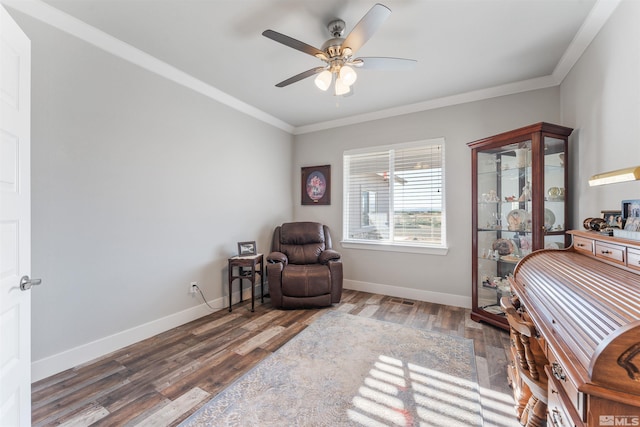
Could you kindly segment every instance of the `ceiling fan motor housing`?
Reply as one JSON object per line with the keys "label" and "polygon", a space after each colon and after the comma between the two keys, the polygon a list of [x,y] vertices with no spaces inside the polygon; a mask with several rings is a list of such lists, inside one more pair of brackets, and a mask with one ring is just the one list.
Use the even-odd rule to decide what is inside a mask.
{"label": "ceiling fan motor housing", "polygon": [[[417,61],[399,58],[354,58],[355,54],[377,30],[382,23],[387,19],[391,12],[389,8],[377,2],[355,26],[347,36],[343,37],[345,30],[345,22],[340,19],[335,19],[328,23],[326,28],[332,38],[326,41],[320,49],[272,30],[265,30],[262,34],[266,37],[302,52],[315,57],[325,63],[325,67],[316,67],[298,74],[277,84],[276,87],[284,87],[311,76],[318,75],[316,79],[333,74],[337,89],[338,83],[349,86],[355,82],[356,75],[352,67],[364,67],[366,61],[368,69],[381,69],[385,67],[393,69],[411,69]],[[340,75],[339,79],[335,77],[336,73]],[[337,95],[339,90],[335,89]],[[325,88],[317,86],[324,90]]]}
{"label": "ceiling fan motor housing", "polygon": [[334,38],[338,38],[343,36],[344,35],[345,27],[345,23],[342,19],[337,19],[332,21],[327,25],[327,28],[329,32]]}
{"label": "ceiling fan motor housing", "polygon": [[345,22],[340,19],[336,19],[328,23],[327,28],[329,32],[333,37],[324,43],[321,49],[326,53],[330,60],[338,58],[343,56],[342,44],[344,41],[343,35],[345,30]]}
{"label": "ceiling fan motor housing", "polygon": [[323,44],[322,49],[327,55],[331,59],[338,58],[336,57],[341,57],[343,53],[342,44],[344,40],[343,38],[332,38]]}

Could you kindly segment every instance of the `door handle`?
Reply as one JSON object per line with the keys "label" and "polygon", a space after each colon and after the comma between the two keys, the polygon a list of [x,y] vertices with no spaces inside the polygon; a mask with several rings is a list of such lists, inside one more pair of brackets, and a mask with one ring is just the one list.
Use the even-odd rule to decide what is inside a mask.
{"label": "door handle", "polygon": [[26,275],[21,278],[20,283],[20,289],[23,291],[29,290],[33,286],[39,285],[43,282],[42,281],[41,279],[30,279],[28,275]]}

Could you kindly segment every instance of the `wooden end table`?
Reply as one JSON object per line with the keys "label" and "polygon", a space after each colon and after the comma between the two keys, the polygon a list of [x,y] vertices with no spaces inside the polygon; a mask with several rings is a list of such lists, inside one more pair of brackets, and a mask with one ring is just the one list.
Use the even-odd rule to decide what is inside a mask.
{"label": "wooden end table", "polygon": [[[264,265],[263,254],[235,256],[228,259],[228,272],[229,294],[229,312],[232,312],[232,286],[233,280],[240,279],[240,302],[243,302],[242,291],[242,283],[243,279],[250,280],[251,288],[251,311],[254,312],[255,287],[255,278],[256,274],[260,274],[261,303],[264,303]],[[234,274],[234,267],[236,271]]]}

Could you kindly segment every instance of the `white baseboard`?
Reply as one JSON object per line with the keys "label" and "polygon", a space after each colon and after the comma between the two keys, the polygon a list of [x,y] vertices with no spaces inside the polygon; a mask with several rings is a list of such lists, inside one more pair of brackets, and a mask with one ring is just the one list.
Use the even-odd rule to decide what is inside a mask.
{"label": "white baseboard", "polygon": [[[202,317],[213,312],[204,303],[182,311],[91,342],[39,360],[32,362],[31,367],[32,382],[38,381],[68,369],[85,364],[122,348]],[[343,284],[344,288],[354,290],[391,296],[467,308],[471,308],[471,297],[434,292],[367,282],[344,280]],[[208,302],[213,307],[214,312],[228,307],[228,300],[225,296]],[[250,290],[244,289],[243,299],[250,299]],[[234,292],[233,301],[239,301],[239,292]]]}
{"label": "white baseboard", "polygon": [[[202,317],[228,307],[228,298],[224,296],[208,302],[213,311],[204,303],[153,321],[99,339],[48,357],[32,362],[31,367],[31,381],[35,382],[68,369],[85,364],[122,348]],[[243,301],[249,299],[251,295],[249,289],[245,289],[243,293]],[[239,291],[233,293],[233,299],[234,303],[239,301]]]}
{"label": "white baseboard", "polygon": [[343,287],[347,289],[378,294],[386,295],[394,297],[411,299],[421,301],[466,308],[471,308],[472,304],[472,297],[444,293],[421,290],[368,282],[349,280],[344,279],[343,282]]}

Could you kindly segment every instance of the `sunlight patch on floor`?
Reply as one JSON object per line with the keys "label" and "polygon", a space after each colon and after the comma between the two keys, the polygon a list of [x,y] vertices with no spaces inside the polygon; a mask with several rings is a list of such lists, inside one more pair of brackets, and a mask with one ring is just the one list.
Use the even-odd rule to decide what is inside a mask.
{"label": "sunlight patch on floor", "polygon": [[478,415],[481,409],[478,400],[478,386],[475,382],[463,379],[424,367],[402,361],[382,354],[374,364],[358,393],[352,400],[353,407],[346,412],[350,420],[366,427],[428,425],[453,426],[470,426],[478,423]]}
{"label": "sunlight patch on floor", "polygon": [[501,393],[484,387],[480,387],[480,394],[483,411],[484,427],[521,427],[517,419],[515,409],[515,402],[512,394]]}

